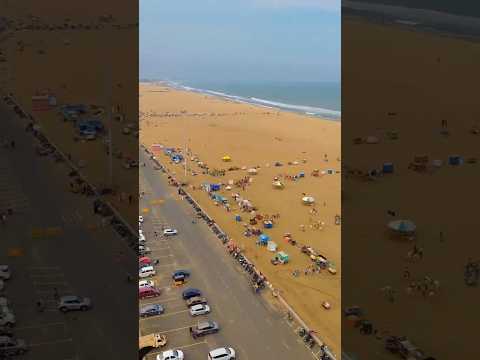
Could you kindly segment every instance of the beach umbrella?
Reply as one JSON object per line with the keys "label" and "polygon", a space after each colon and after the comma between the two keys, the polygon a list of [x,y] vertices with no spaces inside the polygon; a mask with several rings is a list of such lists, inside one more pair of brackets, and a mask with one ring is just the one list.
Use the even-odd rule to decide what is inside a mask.
{"label": "beach umbrella", "polygon": [[270,237],[269,236],[265,234],[261,234],[259,237],[259,239],[260,243],[265,244],[267,244],[270,239]]}
{"label": "beach umbrella", "polygon": [[222,159],[224,162],[228,162],[231,161],[231,157],[228,155],[226,155],[222,157]]}
{"label": "beach umbrella", "polygon": [[416,225],[410,220],[397,220],[389,222],[388,227],[393,231],[402,234],[409,234],[414,233],[416,229]]}
{"label": "beach umbrella", "polygon": [[247,172],[251,175],[253,175],[257,174],[257,170],[254,168],[249,168]]}

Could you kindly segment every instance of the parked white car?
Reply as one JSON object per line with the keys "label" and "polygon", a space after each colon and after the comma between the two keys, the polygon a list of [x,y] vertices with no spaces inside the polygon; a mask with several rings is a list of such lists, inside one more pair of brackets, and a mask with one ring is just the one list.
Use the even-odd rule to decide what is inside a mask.
{"label": "parked white car", "polygon": [[139,216],[139,223],[143,223],[144,221],[144,220],[143,216]]}
{"label": "parked white car", "polygon": [[0,279],[6,280],[10,279],[11,275],[10,267],[7,265],[0,265]]}
{"label": "parked white car", "polygon": [[190,308],[190,314],[193,316],[195,316],[207,314],[211,312],[209,305],[205,304],[198,304],[191,307]]}
{"label": "parked white car", "polygon": [[154,266],[146,266],[139,269],[139,277],[141,278],[145,278],[153,276],[155,276],[156,272],[153,267]]}
{"label": "parked white car", "polygon": [[221,347],[223,348],[218,348],[213,350],[209,352],[208,356],[208,360],[234,360],[235,358],[235,352],[233,348],[227,347]]}
{"label": "parked white car", "polygon": [[154,281],[152,280],[143,280],[139,281],[139,288],[146,287],[154,287],[155,285]]}
{"label": "parked white car", "polygon": [[7,326],[11,327],[15,325],[16,321],[15,317],[13,314],[9,313],[0,313],[0,326]]}
{"label": "parked white car", "polygon": [[183,360],[184,358],[184,353],[180,350],[169,350],[165,351],[160,354],[158,354],[156,359],[159,360]]}
{"label": "parked white car", "polygon": [[179,234],[177,233],[179,232],[175,229],[172,229],[168,228],[164,230],[163,233],[164,236],[171,236]]}

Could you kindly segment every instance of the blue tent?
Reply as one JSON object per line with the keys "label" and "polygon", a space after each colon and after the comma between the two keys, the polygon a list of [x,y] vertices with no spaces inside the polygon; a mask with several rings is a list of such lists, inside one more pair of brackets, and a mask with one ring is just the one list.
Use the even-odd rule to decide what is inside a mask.
{"label": "blue tent", "polygon": [[213,191],[219,191],[220,189],[220,184],[211,184],[210,186],[210,190]]}
{"label": "blue tent", "polygon": [[270,237],[269,236],[265,234],[261,234],[259,237],[259,240],[260,244],[264,245],[268,245],[267,244],[270,239]]}

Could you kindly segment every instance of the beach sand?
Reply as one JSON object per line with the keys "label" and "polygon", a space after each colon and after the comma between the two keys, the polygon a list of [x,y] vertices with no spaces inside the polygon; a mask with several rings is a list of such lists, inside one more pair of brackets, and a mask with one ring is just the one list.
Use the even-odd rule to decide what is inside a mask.
{"label": "beach sand", "polygon": [[[99,7],[72,4],[66,9],[51,2],[40,7],[32,2],[29,8],[27,2],[8,7],[5,11],[5,15],[14,20],[16,25],[32,23],[28,14],[33,13],[40,18],[40,25],[62,25],[69,19],[68,24],[96,26],[100,24],[101,28],[58,30],[20,30],[12,32],[13,36],[0,44],[3,53],[12,60],[5,63],[4,71],[11,79],[6,84],[7,92],[12,92],[23,108],[30,113],[32,109],[31,97],[37,93],[48,92],[57,97],[58,105],[71,103],[88,105],[93,104],[105,108],[108,103],[108,88],[109,78],[107,69],[111,69],[111,104],[120,106],[120,110],[125,119],[123,123],[112,121],[113,150],[123,151],[125,156],[138,159],[138,140],[132,135],[122,135],[122,128],[128,123],[136,123],[138,111],[138,99],[132,95],[132,89],[138,89],[137,71],[130,71],[138,68],[138,54],[125,45],[130,43],[135,49],[138,42],[138,27],[125,25],[138,22],[135,6],[127,13],[126,7],[117,7],[111,2],[102,3]],[[82,171],[95,186],[107,185],[109,181],[108,160],[105,143],[101,139],[85,142],[73,142],[75,132],[71,123],[63,122],[56,110],[32,112],[47,136],[66,154],[70,154],[75,162],[83,161],[87,165]],[[121,192],[125,192],[136,197],[137,171],[124,169],[122,160],[115,158],[113,162],[114,186]],[[135,225],[138,209],[136,201],[130,206],[127,201],[121,201],[116,197],[108,196],[109,200]],[[102,23],[99,19],[99,15],[114,15],[114,23]],[[108,129],[108,123],[103,116],[104,124]],[[120,29],[111,25],[121,25]]]}
{"label": "beach sand", "polygon": [[[150,148],[152,144],[184,148],[187,142],[189,151],[212,169],[227,169],[231,167],[260,167],[251,184],[245,188],[222,189],[219,193],[227,198],[232,207],[230,213],[220,206],[215,206],[205,190],[190,190],[193,196],[238,245],[245,249],[246,256],[252,259],[260,269],[306,322],[338,355],[340,347],[340,283],[341,271],[340,226],[335,225],[335,215],[340,213],[340,173],[315,177],[310,175],[313,169],[325,170],[329,169],[340,170],[340,122],[330,121],[283,112],[272,109],[231,102],[222,99],[195,93],[170,89],[157,84],[140,84],[140,142]],[[243,223],[249,219],[248,213],[241,213],[232,198],[232,193],[238,193],[258,207],[257,214],[281,214],[274,228],[265,231],[278,246],[290,255],[290,264],[273,266],[269,260],[274,256],[266,248],[255,244],[257,237],[243,237],[243,225],[234,220],[235,213],[241,214]],[[304,275],[303,270],[311,263],[310,259],[297,248],[281,240],[287,231],[300,243],[311,246],[335,263],[338,273],[334,276],[325,271],[320,274]],[[227,184],[228,180],[238,180],[247,175],[247,170],[227,171],[225,176],[215,177],[203,174],[197,163],[191,161],[189,156],[188,165],[199,174],[193,177],[189,172],[187,179],[190,186],[199,187],[203,182]],[[285,188],[281,190],[272,188],[272,181],[275,176],[287,174],[292,176],[305,171],[305,176],[297,181],[285,180]],[[157,158],[181,181],[185,180],[183,166],[169,162],[169,158],[162,153]],[[302,192],[316,199],[317,216],[310,214],[311,207],[302,204]],[[325,222],[323,230],[309,229],[310,220]],[[332,310],[324,310],[320,304],[327,300],[332,306]],[[294,269],[301,270],[301,275],[295,278],[291,274]],[[222,162],[223,155],[231,156],[231,162]],[[283,163],[282,167],[273,166],[276,161]],[[306,227],[305,233],[299,229],[303,223]],[[297,160],[299,165],[287,165]],[[166,116],[167,111],[177,116]],[[327,153],[328,162],[323,159]]]}
{"label": "beach sand", "polygon": [[[394,27],[369,24],[356,19],[344,19],[342,25],[346,40],[342,45],[343,110],[342,119],[349,125],[342,128],[342,145],[345,167],[365,171],[381,168],[384,162],[394,162],[395,173],[371,182],[352,177],[343,180],[344,202],[342,242],[347,245],[342,252],[344,281],[342,295],[346,306],[357,305],[364,308],[367,317],[379,331],[408,337],[429,355],[447,359],[465,359],[479,353],[474,337],[478,324],[474,312],[478,301],[478,292],[464,285],[463,271],[468,258],[478,259],[478,243],[470,237],[476,233],[478,196],[472,193],[479,183],[479,164],[465,164],[457,167],[445,165],[449,155],[462,155],[465,159],[479,157],[479,136],[469,132],[478,120],[478,65],[480,58],[480,44],[428,33],[422,33]],[[359,359],[395,359],[398,355],[389,355],[382,343],[371,336],[360,335],[348,322],[344,322],[343,347],[357,354]],[[417,244],[424,249],[424,259],[416,262],[407,262],[407,254],[413,247],[413,242],[390,239],[385,224],[394,219],[410,219],[417,224]],[[427,276],[440,282],[440,289],[436,295],[425,299],[419,291],[407,296],[406,289],[410,282],[402,278],[405,266],[409,268],[412,280],[420,280]],[[444,165],[436,170],[420,173],[407,169],[415,155],[428,155],[430,160],[443,159]],[[390,286],[397,291],[395,303],[387,302],[379,288]],[[353,138],[377,136],[380,144],[353,145]],[[450,136],[440,135],[442,120],[446,120]],[[399,140],[390,140],[385,134],[392,130],[398,131]],[[393,217],[387,214],[388,209],[396,211],[397,215]],[[462,336],[455,335],[457,328]]]}

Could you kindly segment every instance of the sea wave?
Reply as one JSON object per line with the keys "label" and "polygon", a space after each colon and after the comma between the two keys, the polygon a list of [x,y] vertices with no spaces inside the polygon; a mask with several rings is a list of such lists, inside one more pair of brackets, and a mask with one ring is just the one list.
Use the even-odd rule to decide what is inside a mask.
{"label": "sea wave", "polygon": [[334,110],[317,107],[284,103],[280,102],[252,97],[249,98],[212,90],[195,88],[183,85],[179,83],[171,81],[166,82],[170,86],[178,89],[223,98],[232,101],[260,106],[272,109],[277,109],[305,114],[306,115],[336,120],[341,119],[341,112]]}

